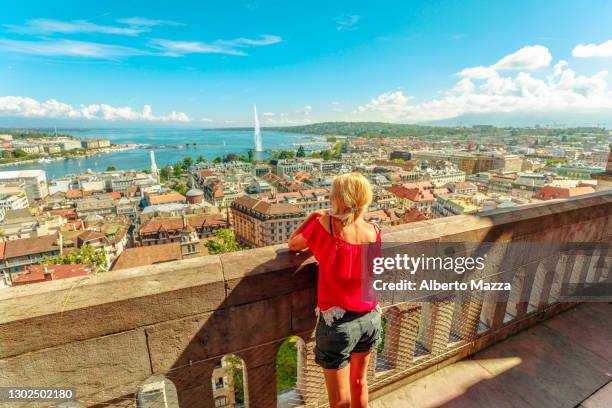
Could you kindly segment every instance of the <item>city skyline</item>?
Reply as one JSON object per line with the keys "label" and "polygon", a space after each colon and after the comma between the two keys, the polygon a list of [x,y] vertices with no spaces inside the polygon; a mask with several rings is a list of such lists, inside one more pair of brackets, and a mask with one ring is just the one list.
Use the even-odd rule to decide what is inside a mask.
{"label": "city skyline", "polygon": [[253,125],[251,106],[258,103],[262,126],[286,126],[328,121],[380,121],[404,123],[551,125],[594,124],[612,125],[612,94],[608,82],[608,72],[612,67],[612,31],[606,24],[612,14],[612,5],[603,1],[516,3],[483,7],[481,3],[421,2],[415,3],[391,2],[374,10],[368,2],[285,4],[270,2],[241,2],[233,7],[185,2],[177,6],[152,5],[137,1],[114,4],[68,4],[60,9],[44,2],[31,1],[6,7],[0,22],[0,126],[157,126],[228,127]]}

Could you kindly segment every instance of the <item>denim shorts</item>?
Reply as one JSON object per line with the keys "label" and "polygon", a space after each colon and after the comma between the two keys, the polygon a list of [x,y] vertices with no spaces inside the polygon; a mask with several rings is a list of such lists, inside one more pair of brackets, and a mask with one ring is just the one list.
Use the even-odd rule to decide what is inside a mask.
{"label": "denim shorts", "polygon": [[368,352],[372,350],[379,344],[382,330],[380,308],[369,312],[361,313],[348,311],[339,319],[334,320],[331,326],[327,325],[320,315],[316,329],[315,362],[325,369],[339,369],[345,367],[350,361],[351,352]]}

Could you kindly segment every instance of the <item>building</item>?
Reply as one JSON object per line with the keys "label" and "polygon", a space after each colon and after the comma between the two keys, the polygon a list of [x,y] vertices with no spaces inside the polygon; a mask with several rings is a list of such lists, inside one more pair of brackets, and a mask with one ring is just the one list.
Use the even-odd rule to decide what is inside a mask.
{"label": "building", "polygon": [[454,194],[438,195],[435,202],[432,206],[432,214],[433,218],[445,217],[467,213],[473,213],[479,211],[480,208],[471,201],[471,196],[463,194]]}
{"label": "building", "polygon": [[330,193],[329,189],[309,189],[307,190],[301,190],[297,192],[278,193],[272,196],[272,201],[279,203],[283,203],[295,205],[303,210],[308,214],[314,211],[331,208]]}
{"label": "building", "polygon": [[543,187],[538,190],[533,194],[533,198],[540,200],[562,199],[595,192],[595,188],[591,186],[585,186],[585,185],[574,187],[560,187],[547,185]]}
{"label": "building", "polygon": [[187,191],[186,195],[186,199],[189,204],[198,204],[203,202],[204,198],[204,193],[203,191],[199,189],[194,188]]}
{"label": "building", "polygon": [[406,161],[413,159],[410,151],[396,150],[395,150],[391,152],[389,156],[390,160],[396,160],[398,159]]}
{"label": "building", "polygon": [[597,173],[592,175],[592,179],[597,180],[597,191],[601,191],[609,189],[612,189],[612,145],[611,143],[605,171]]}
{"label": "building", "polygon": [[516,180],[511,184],[511,188],[510,195],[514,197],[519,197],[523,198],[528,199],[532,198],[535,192],[539,189],[545,185],[547,180],[545,175],[538,173],[531,173],[526,172],[522,173],[518,173]]}
{"label": "building", "polygon": [[182,195],[177,192],[171,191],[167,193],[152,193],[146,195],[146,199],[147,205],[155,205],[177,203],[186,203],[186,198]]}
{"label": "building", "polygon": [[494,156],[494,160],[493,169],[499,169],[503,171],[510,172],[518,172],[522,170],[523,164],[523,159],[520,155],[512,154],[500,154]]}
{"label": "building", "polygon": [[67,151],[77,149],[81,149],[83,146],[81,141],[77,139],[66,139],[68,140],[63,140],[57,143],[62,149],[62,150]]}
{"label": "building", "polygon": [[234,224],[234,229],[237,239],[242,242],[258,247],[283,243],[287,242],[290,236],[305,218],[306,212],[295,204],[269,202],[261,199],[257,199],[249,196],[244,196],[237,199],[232,203],[231,208]]}
{"label": "building", "polygon": [[2,257],[0,261],[0,272],[9,276],[9,281],[12,275],[23,271],[30,265],[36,264],[40,263],[45,256],[52,256],[59,255],[62,250],[62,239],[60,234],[53,234],[35,237],[19,239],[1,242],[0,245],[3,246]]}
{"label": "building", "polygon": [[282,178],[286,175],[290,175],[294,173],[299,171],[304,172],[311,172],[313,169],[313,165],[309,162],[303,160],[295,159],[283,159],[278,161],[276,165],[276,175]]}
{"label": "building", "polygon": [[495,158],[488,155],[458,154],[451,157],[451,162],[455,163],[459,169],[469,175],[480,172],[487,171],[491,170],[495,168]]}
{"label": "building", "polygon": [[180,217],[156,218],[152,218],[144,222],[137,232],[138,240],[141,246],[158,245],[171,242],[180,242],[183,234],[186,229],[194,229],[199,238],[205,238],[213,236],[216,230],[229,227],[227,220],[222,215],[208,215],[198,214],[196,215],[184,215]]}
{"label": "building", "polygon": [[45,170],[26,170],[4,171],[0,171],[0,182],[23,182],[25,186],[25,191],[29,202],[31,203],[37,200],[44,199],[49,194]]}
{"label": "building", "polygon": [[107,195],[100,195],[98,196],[92,196],[77,202],[76,205],[77,213],[81,219],[93,214],[103,216],[111,215],[116,213],[117,202]]}
{"label": "building", "polygon": [[21,273],[14,277],[12,282],[13,286],[42,282],[87,275],[95,271],[95,265],[91,264],[69,264],[67,265],[29,265],[26,269],[26,271]]}

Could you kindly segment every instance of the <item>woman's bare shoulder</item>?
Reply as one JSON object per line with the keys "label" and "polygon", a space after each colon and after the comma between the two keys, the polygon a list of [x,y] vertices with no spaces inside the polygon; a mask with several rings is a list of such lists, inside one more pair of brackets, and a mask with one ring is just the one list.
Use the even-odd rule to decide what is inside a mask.
{"label": "woman's bare shoulder", "polygon": [[328,232],[330,232],[330,230],[329,228],[331,216],[329,214],[325,214],[325,215],[320,216],[317,221],[319,222],[324,229]]}

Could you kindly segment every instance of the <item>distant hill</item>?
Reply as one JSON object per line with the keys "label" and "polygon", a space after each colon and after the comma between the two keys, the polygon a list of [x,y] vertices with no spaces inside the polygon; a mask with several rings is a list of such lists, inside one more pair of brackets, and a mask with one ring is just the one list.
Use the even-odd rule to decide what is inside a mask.
{"label": "distant hill", "polygon": [[[544,135],[545,127],[531,127],[527,128],[511,127],[497,127],[489,125],[453,126],[420,125],[406,124],[396,124],[380,122],[325,122],[299,126],[268,128],[271,130],[310,134],[355,136],[362,137],[425,137],[429,136],[442,137],[455,135],[472,136],[489,136],[528,133],[532,135]],[[604,128],[596,127],[578,127],[572,128],[546,129],[547,135],[555,135],[588,133],[603,134],[607,132]]]}

